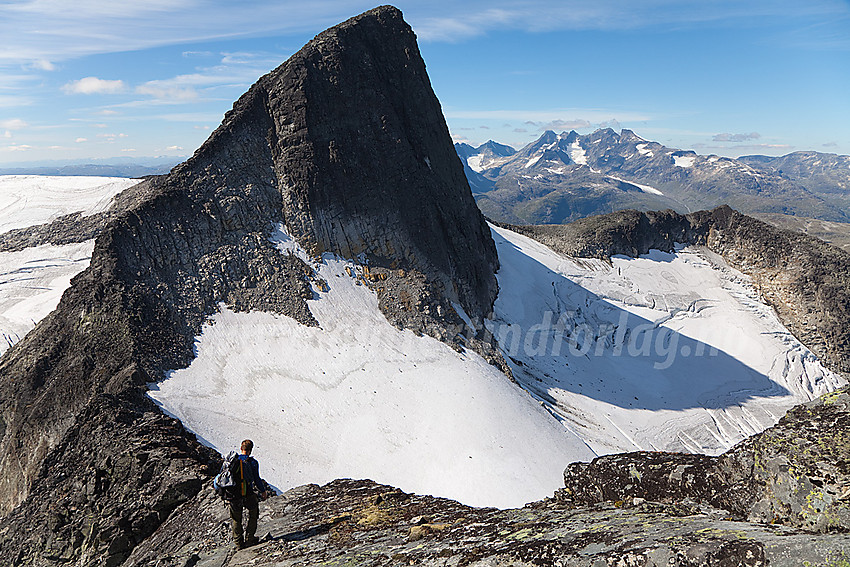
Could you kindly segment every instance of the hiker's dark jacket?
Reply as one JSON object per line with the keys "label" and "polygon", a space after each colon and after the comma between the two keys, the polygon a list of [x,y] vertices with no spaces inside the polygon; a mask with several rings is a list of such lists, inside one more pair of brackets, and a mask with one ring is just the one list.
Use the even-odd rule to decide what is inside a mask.
{"label": "hiker's dark jacket", "polygon": [[[237,456],[241,462],[241,470],[245,484],[246,493],[259,494],[266,491],[266,484],[259,474],[259,464],[257,460],[250,456],[244,455]],[[237,483],[237,487],[240,488],[241,483]]]}

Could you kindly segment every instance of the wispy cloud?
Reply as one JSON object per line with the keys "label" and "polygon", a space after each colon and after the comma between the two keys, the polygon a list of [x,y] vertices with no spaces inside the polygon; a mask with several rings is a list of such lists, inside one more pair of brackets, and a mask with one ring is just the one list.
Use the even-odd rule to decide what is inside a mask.
{"label": "wispy cloud", "polygon": [[[248,10],[243,3],[221,0],[147,0],[143,2],[107,2],[103,0],[76,0],[70,9],[66,0],[13,0],[0,4],[0,63],[49,67],[58,62],[90,54],[117,52],[238,37],[256,37],[319,30],[372,6],[360,0],[253,0]],[[540,0],[435,0],[427,3],[399,0],[399,4],[420,38],[431,41],[456,41],[498,29],[537,31],[663,27],[715,21],[748,23],[763,17],[802,18],[816,16],[837,18],[848,14],[848,4],[841,0],[809,0],[804,3],[792,0],[714,0],[702,2],[683,2],[679,0],[655,0],[644,2],[629,0],[574,0],[567,2]],[[185,51],[185,56],[207,56],[204,52]],[[845,36],[831,41],[847,41]]]}
{"label": "wispy cloud", "polygon": [[24,120],[17,118],[12,119],[0,120],[0,128],[10,130],[19,130],[27,127],[29,125]]}
{"label": "wispy cloud", "polygon": [[555,120],[540,126],[541,129],[546,130],[574,130],[591,128],[592,124],[588,120],[582,119],[575,119],[571,120]]}
{"label": "wispy cloud", "polygon": [[47,59],[42,58],[35,61],[29,64],[27,68],[34,70],[48,71],[48,72],[56,70],[56,66]]}
{"label": "wispy cloud", "polygon": [[121,80],[106,80],[95,77],[86,77],[75,81],[71,81],[61,88],[67,94],[84,94],[88,95],[95,94],[118,94],[126,91],[126,84]]}
{"label": "wispy cloud", "polygon": [[182,87],[171,84],[165,81],[151,81],[136,88],[135,92],[139,94],[148,95],[159,101],[174,102],[180,103],[181,102],[196,101],[199,97],[198,93],[193,87]]}
{"label": "wispy cloud", "polygon": [[[629,122],[646,121],[653,119],[649,114],[637,111],[625,110],[566,108],[568,109],[534,110],[509,110],[505,109],[487,110],[449,109],[445,111],[445,116],[450,119],[490,119],[502,121],[509,120],[521,121],[530,126],[536,127],[550,123],[561,122],[567,124],[573,122],[595,124],[601,123],[616,118],[621,121]],[[564,116],[576,116],[582,118],[565,119]]]}
{"label": "wispy cloud", "polygon": [[752,140],[760,139],[761,135],[757,132],[752,132],[750,133],[740,133],[736,134],[726,133],[716,134],[712,137],[712,141],[717,142],[742,142]]}
{"label": "wispy cloud", "polygon": [[635,2],[631,0],[580,0],[567,2],[492,0],[488,2],[472,0],[463,3],[447,2],[429,2],[427,10],[410,9],[407,15],[420,38],[430,41],[457,41],[483,34],[495,29],[517,29],[534,32],[564,30],[615,30],[685,26],[715,22],[751,22],[758,18],[775,17],[779,18],[832,17],[849,14],[847,4],[839,0],[812,0],[803,4],[789,0],[751,0],[747,2],[732,0],[713,0],[705,2],[682,2],[678,0],[655,0],[648,2]]}

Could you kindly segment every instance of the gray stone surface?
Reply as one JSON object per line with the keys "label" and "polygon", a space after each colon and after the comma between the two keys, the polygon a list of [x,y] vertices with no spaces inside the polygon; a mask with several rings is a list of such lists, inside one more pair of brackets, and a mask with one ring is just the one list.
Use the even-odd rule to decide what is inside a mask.
{"label": "gray stone surface", "polygon": [[347,565],[508,566],[718,566],[799,566],[805,561],[817,566],[846,559],[850,544],[849,534],[824,534],[815,536],[792,528],[732,521],[726,511],[704,506],[650,502],[610,502],[576,508],[557,500],[548,500],[511,510],[470,508],[448,500],[409,494],[368,481],[338,480],[322,487],[311,485],[297,488],[262,504],[258,532],[268,534],[258,546],[239,551],[230,550],[224,508],[212,497],[198,498],[179,509],[154,536],[136,549],[125,565],[129,567],[173,567],[186,565],[245,566]]}

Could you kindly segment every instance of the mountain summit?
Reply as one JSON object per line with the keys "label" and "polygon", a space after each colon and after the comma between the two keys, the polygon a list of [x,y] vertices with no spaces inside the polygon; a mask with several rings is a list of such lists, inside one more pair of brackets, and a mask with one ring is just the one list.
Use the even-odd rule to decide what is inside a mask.
{"label": "mountain summit", "polygon": [[474,317],[488,314],[497,293],[493,274],[498,264],[489,231],[472,198],[462,168],[454,152],[438,100],[434,94],[413,33],[396,7],[384,6],[359,15],[320,34],[277,69],[260,79],[233,107],[218,130],[176,174],[202,176],[223,167],[260,175],[255,184],[279,195],[283,222],[297,240],[314,252],[331,251],[349,259],[363,252],[379,263],[404,263],[427,274]]}

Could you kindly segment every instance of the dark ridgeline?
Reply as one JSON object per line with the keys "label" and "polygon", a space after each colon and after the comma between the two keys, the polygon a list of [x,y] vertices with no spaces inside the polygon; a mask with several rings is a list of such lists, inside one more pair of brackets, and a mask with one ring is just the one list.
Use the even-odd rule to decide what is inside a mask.
{"label": "dark ridgeline", "polygon": [[[176,421],[163,415],[145,395],[146,383],[160,379],[164,370],[185,366],[193,359],[193,338],[220,301],[237,310],[260,309],[287,314],[308,325],[315,323],[306,305],[312,270],[298,259],[280,254],[268,241],[272,222],[282,222],[312,252],[332,251],[349,258],[363,254],[381,277],[381,305],[392,322],[448,340],[455,336],[445,328],[460,321],[449,306],[457,301],[477,321],[490,313],[496,294],[497,254],[487,226],[472,197],[411,29],[396,8],[381,6],[323,32],[242,96],[203,146],[168,175],[149,180],[122,195],[118,209],[102,217],[103,225],[75,232],[67,219],[58,227],[63,243],[98,235],[90,267],[75,279],[57,309],[0,360],[0,509],[6,516],[0,528],[0,556],[28,564],[46,559],[117,565],[181,503],[194,496],[216,467],[216,453],[202,446]],[[51,239],[49,227],[15,235],[6,245],[13,249]]]}

